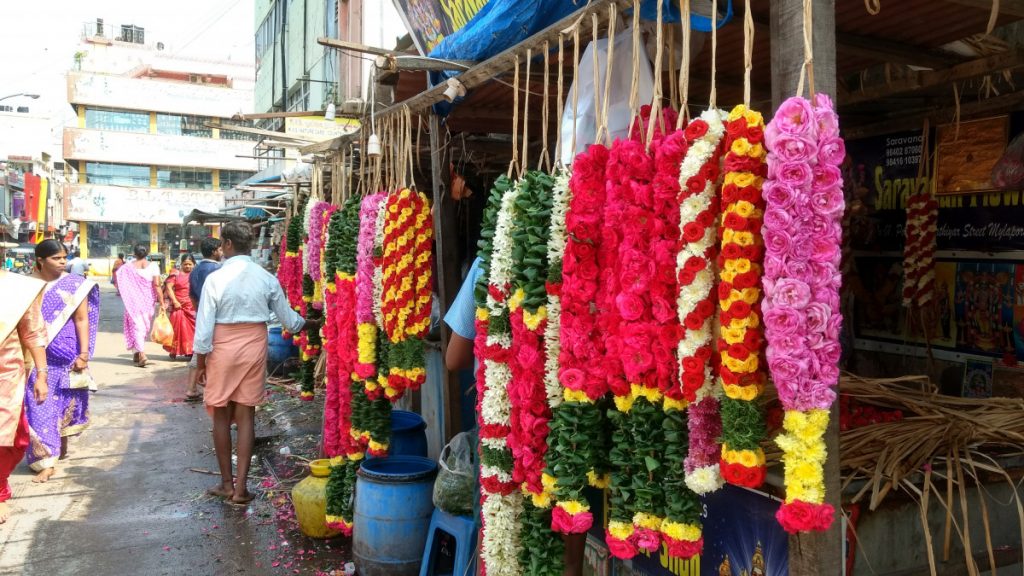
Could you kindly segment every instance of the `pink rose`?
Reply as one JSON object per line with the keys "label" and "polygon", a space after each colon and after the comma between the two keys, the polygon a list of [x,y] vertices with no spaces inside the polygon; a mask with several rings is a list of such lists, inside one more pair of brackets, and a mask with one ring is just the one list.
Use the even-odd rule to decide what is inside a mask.
{"label": "pink rose", "polygon": [[819,190],[828,188],[841,187],[842,177],[841,172],[837,166],[818,164],[812,168],[812,186],[815,190]]}
{"label": "pink rose", "polygon": [[840,255],[840,246],[834,242],[829,238],[819,237],[815,237],[812,243],[812,252],[810,257],[812,261],[825,263],[838,262]]}
{"label": "pink rose", "polygon": [[763,223],[765,228],[784,230],[788,229],[792,224],[792,217],[782,207],[773,206],[765,210]]}
{"label": "pink rose", "polygon": [[769,355],[768,363],[774,382],[795,382],[806,373],[808,366],[806,360],[794,356],[778,355]]}
{"label": "pink rose", "polygon": [[786,256],[790,251],[792,240],[784,231],[775,229],[766,229],[762,232],[765,245],[766,253],[782,257]]}
{"label": "pink rose", "polygon": [[768,295],[772,300],[774,305],[802,310],[810,302],[811,296],[811,288],[803,281],[791,278],[784,278],[777,281],[775,285],[772,293]]}
{"label": "pink rose", "polygon": [[773,253],[768,253],[765,255],[764,266],[764,275],[768,278],[774,278],[782,276],[785,274],[786,264],[781,255],[777,255]]}
{"label": "pink rose", "polygon": [[838,382],[840,374],[838,363],[831,363],[829,364],[821,364],[819,367],[819,378],[822,384],[833,386]]}
{"label": "pink rose", "polygon": [[807,331],[817,333],[824,333],[826,328],[827,323],[832,313],[831,309],[819,302],[812,302],[805,308]]}
{"label": "pink rose", "polygon": [[771,150],[780,162],[797,162],[808,163],[818,152],[816,144],[812,141],[804,137],[784,134],[780,134],[775,140]]}
{"label": "pink rose", "polygon": [[581,534],[587,532],[593,523],[593,514],[590,512],[581,512],[572,516],[559,506],[555,506],[552,510],[552,529],[558,533],[567,534]]}
{"label": "pink rose", "polygon": [[804,328],[804,317],[803,313],[794,309],[787,307],[771,307],[763,312],[763,320],[767,329],[772,333],[772,338],[776,335],[789,335],[796,334]]}
{"label": "pink rose", "polygon": [[661,542],[660,534],[656,531],[645,528],[636,528],[632,537],[633,541],[639,549],[649,552],[653,552],[659,549]]}
{"label": "pink rose", "polygon": [[846,151],[844,141],[840,138],[830,138],[824,140],[818,145],[817,152],[818,163],[823,164],[837,166],[841,165],[846,155]]}
{"label": "pink rose", "polygon": [[795,199],[795,193],[793,189],[776,180],[770,180],[765,182],[762,192],[768,208],[776,207],[784,210],[793,206]]}
{"label": "pink rose", "polygon": [[811,276],[811,267],[808,262],[801,260],[794,260],[796,259],[787,261],[785,268],[785,276],[799,278],[803,278]]}
{"label": "pink rose", "polygon": [[814,213],[826,216],[834,217],[843,213],[845,209],[845,202],[842,190],[838,185],[827,188],[816,188],[811,192],[810,203]]}
{"label": "pink rose", "polygon": [[838,339],[840,334],[843,319],[841,314],[835,313],[828,319],[824,333],[827,338],[834,340]]}
{"label": "pink rose", "polygon": [[801,136],[813,136],[815,118],[809,101],[801,97],[791,97],[781,104],[767,128],[765,136],[770,149],[774,140],[781,134]]}
{"label": "pink rose", "polygon": [[839,133],[839,123],[838,118],[831,101],[826,94],[816,94],[813,111],[815,124],[819,139],[834,138],[838,137]]}
{"label": "pink rose", "polygon": [[824,287],[822,288],[815,288],[813,291],[813,300],[827,305],[831,310],[838,310],[839,306],[839,299],[838,292],[831,287]]}
{"label": "pink rose", "polygon": [[585,375],[582,370],[575,368],[562,368],[559,374],[559,379],[563,386],[572,390],[581,390],[584,381]]}
{"label": "pink rose", "polygon": [[811,183],[813,175],[811,168],[806,162],[796,162],[787,162],[781,163],[778,167],[777,179],[780,183],[794,189],[806,188]]}
{"label": "pink rose", "polygon": [[768,354],[769,358],[774,356],[787,357],[794,357],[798,356],[807,348],[802,336],[798,332],[789,333],[774,335],[773,336]]}
{"label": "pink rose", "polygon": [[836,341],[826,341],[821,346],[816,349],[819,367],[831,365],[838,365],[842,352],[841,346]]}

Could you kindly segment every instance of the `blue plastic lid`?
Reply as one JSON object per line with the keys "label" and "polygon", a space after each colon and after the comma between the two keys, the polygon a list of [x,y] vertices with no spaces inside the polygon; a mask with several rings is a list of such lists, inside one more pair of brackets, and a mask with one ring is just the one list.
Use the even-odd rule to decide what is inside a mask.
{"label": "blue plastic lid", "polygon": [[358,473],[361,477],[387,483],[397,483],[414,482],[428,478],[432,478],[436,473],[438,468],[437,462],[428,458],[413,456],[387,456],[389,457],[367,459],[363,461],[359,468]]}

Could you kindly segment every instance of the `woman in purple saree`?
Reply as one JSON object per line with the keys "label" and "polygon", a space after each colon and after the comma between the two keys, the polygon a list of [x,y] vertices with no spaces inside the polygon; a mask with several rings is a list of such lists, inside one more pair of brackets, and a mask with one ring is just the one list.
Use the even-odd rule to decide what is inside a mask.
{"label": "woman in purple saree", "polygon": [[32,395],[36,374],[33,369],[27,382],[25,407],[29,426],[30,443],[26,453],[28,463],[37,474],[34,481],[45,482],[53,475],[57,461],[65,457],[67,452],[67,438],[78,434],[88,426],[89,414],[88,363],[94,351],[99,315],[99,288],[96,283],[77,275],[64,273],[66,254],[62,245],[55,240],[47,240],[37,245],[35,276],[47,282],[42,298],[42,316],[47,328],[48,395],[43,403],[36,403]]}

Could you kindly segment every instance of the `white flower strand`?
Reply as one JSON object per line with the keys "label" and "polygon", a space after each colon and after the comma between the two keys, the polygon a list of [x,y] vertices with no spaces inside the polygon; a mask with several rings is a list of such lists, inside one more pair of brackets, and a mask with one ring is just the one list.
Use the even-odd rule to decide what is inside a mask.
{"label": "white flower strand", "polygon": [[[561,404],[563,396],[563,388],[558,378],[560,347],[560,322],[561,310],[560,297],[556,294],[547,294],[547,320],[544,337],[546,347],[545,370],[545,389],[549,405],[553,410]],[[556,172],[552,196],[551,222],[549,241],[547,247],[549,266],[561,268],[567,244],[566,220],[571,194],[569,187],[571,172],[567,167]]]}
{"label": "white flower strand", "polygon": [[488,495],[482,505],[481,512],[484,519],[484,530],[481,546],[481,557],[486,568],[488,576],[522,576],[519,564],[520,545],[519,530],[519,518],[523,505],[522,495],[516,491],[508,495]]}
{"label": "white flower strand", "polygon": [[[373,285],[373,312],[376,324],[379,329],[383,329],[383,314],[382,310],[383,290],[383,265],[374,265],[372,281]],[[384,239],[384,232],[386,220],[386,198],[380,202],[376,216],[374,232],[373,253],[375,255],[383,252]]]}

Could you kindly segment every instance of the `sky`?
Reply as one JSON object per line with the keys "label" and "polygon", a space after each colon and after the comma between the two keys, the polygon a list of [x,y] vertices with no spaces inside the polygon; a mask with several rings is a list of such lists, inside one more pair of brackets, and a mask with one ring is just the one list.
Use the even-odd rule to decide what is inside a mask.
{"label": "sky", "polygon": [[102,17],[106,25],[119,29],[121,24],[131,24],[145,28],[146,43],[163,42],[168,53],[210,59],[226,59],[239,62],[254,62],[254,0],[176,0],[168,1],[136,0],[3,0],[3,32],[0,36],[0,60],[5,64],[0,79],[0,98],[15,93],[40,94],[37,100],[9,99],[4,104],[30,106],[31,112],[63,117],[67,109],[65,73],[71,66],[85,24]]}

